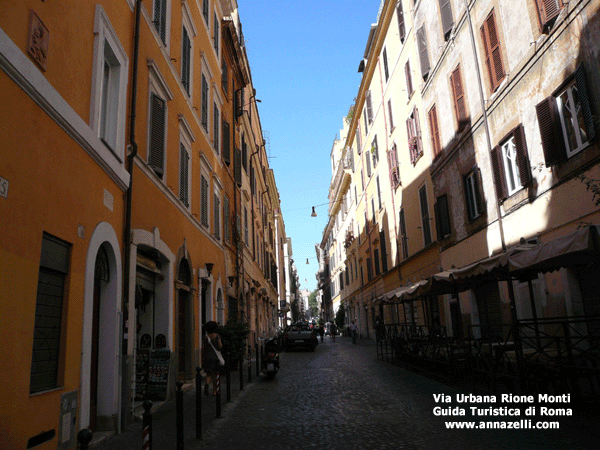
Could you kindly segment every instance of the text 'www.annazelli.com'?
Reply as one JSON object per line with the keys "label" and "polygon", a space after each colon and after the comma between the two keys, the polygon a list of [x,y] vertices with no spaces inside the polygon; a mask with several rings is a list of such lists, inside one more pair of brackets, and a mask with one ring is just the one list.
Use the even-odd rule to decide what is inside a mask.
{"label": "text 'www.annazelli.com'", "polygon": [[534,421],[527,419],[522,420],[514,421],[490,421],[470,422],[466,421],[460,422],[445,422],[446,429],[559,429],[559,422]]}

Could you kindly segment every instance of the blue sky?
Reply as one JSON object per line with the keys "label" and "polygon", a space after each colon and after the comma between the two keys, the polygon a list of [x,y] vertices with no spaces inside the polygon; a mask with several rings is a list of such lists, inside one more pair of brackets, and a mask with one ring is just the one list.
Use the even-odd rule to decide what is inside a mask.
{"label": "blue sky", "polygon": [[327,204],[316,208],[318,218],[310,217],[312,205],[326,204],[331,176],[330,154],[333,142],[343,125],[343,119],[358,92],[361,77],[357,70],[363,55],[371,24],[376,22],[380,0],[238,0],[240,17],[257,98],[262,127],[269,139],[270,166],[274,171],[279,192],[287,236],[292,238],[292,246],[301,286],[313,290],[316,286],[316,274],[318,267],[314,245],[321,241],[323,230],[327,222]]}

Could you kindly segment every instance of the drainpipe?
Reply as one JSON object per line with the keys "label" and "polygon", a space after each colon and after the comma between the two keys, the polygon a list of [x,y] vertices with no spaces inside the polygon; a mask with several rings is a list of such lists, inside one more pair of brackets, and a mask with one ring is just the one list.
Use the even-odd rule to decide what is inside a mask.
{"label": "drainpipe", "polygon": [[[522,378],[523,368],[523,358],[521,342],[519,332],[514,289],[511,277],[509,273],[507,281],[511,315],[511,321],[513,329],[513,337],[515,344],[515,353],[517,365],[517,372],[522,391],[524,387]],[[468,0],[464,0],[466,9],[466,15],[468,20],[473,54],[477,76],[481,107],[482,111],[488,149],[488,154],[491,153],[492,147],[487,112],[484,97],[481,75],[477,56],[475,39],[469,7]],[[502,248],[503,253],[507,250],[499,201],[495,200]],[[497,198],[496,192],[497,188],[493,182],[494,188],[494,192],[495,198]]]}
{"label": "drainpipe", "polygon": [[[131,150],[127,157],[127,168],[130,177],[129,184],[126,194],[126,206],[124,238],[124,280],[124,292],[122,303],[122,315],[129,309],[130,299],[130,276],[129,269],[131,250],[132,193],[133,185],[133,176],[134,160],[137,154],[138,147],[135,138],[136,108],[138,65],[140,26],[140,19],[142,0],[136,0],[135,24],[133,56],[130,113],[129,140]],[[121,379],[122,390],[121,401],[121,419],[118,426],[127,425],[128,411],[130,394],[129,369],[131,364],[127,357],[128,347],[128,343],[123,336],[122,344]],[[128,318],[129,322],[134,318]]]}

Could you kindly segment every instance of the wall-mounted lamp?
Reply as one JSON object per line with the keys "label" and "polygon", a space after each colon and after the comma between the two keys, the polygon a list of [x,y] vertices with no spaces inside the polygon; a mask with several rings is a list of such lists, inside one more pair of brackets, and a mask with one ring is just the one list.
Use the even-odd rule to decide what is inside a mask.
{"label": "wall-mounted lamp", "polygon": [[317,217],[317,212],[316,214],[315,206],[313,206],[312,209],[311,217]]}
{"label": "wall-mounted lamp", "polygon": [[233,287],[233,284],[235,280],[235,276],[228,276],[228,279],[230,287]]}
{"label": "wall-mounted lamp", "polygon": [[308,265],[309,263],[310,265],[309,260],[307,257],[306,264]]}
{"label": "wall-mounted lamp", "polygon": [[214,266],[214,264],[212,263],[206,263],[205,265],[207,273],[208,273],[208,277],[212,276],[211,275],[212,270]]}

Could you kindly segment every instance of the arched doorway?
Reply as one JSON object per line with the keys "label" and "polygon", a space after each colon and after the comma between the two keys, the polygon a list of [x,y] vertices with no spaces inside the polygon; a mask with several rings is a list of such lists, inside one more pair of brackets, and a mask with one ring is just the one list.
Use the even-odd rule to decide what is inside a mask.
{"label": "arched doorway", "polygon": [[178,296],[177,317],[177,334],[178,378],[183,379],[190,378],[192,373],[193,353],[193,318],[192,301],[193,297],[192,292],[192,277],[190,265],[187,259],[182,259],[179,265],[177,287]]}

